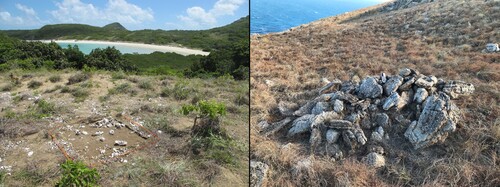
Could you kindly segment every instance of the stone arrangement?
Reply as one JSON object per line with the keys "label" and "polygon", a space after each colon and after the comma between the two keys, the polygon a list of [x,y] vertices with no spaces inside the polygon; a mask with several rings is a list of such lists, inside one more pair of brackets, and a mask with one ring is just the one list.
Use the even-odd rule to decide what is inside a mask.
{"label": "stone arrangement", "polygon": [[311,154],[315,154],[319,148],[333,159],[340,159],[347,153],[349,154],[363,146],[370,144],[367,149],[369,154],[363,159],[367,164],[376,167],[384,166],[383,148],[379,146],[373,146],[389,140],[391,135],[387,131],[398,125],[406,129],[404,136],[412,144],[414,149],[421,149],[444,141],[451,132],[455,131],[460,115],[460,111],[453,101],[461,96],[473,94],[474,90],[474,85],[459,81],[445,81],[434,76],[426,76],[413,69],[404,68],[400,70],[399,74],[390,76],[383,73],[378,76],[367,77],[360,81],[353,80],[342,82],[337,80],[330,82],[322,80],[328,84],[319,90],[319,96],[300,107],[291,108],[293,104],[281,102],[277,105],[281,114],[286,119],[270,124],[265,121],[258,124],[263,128],[263,132],[268,136],[284,129],[287,130],[287,138],[292,139],[301,135],[309,135]]}

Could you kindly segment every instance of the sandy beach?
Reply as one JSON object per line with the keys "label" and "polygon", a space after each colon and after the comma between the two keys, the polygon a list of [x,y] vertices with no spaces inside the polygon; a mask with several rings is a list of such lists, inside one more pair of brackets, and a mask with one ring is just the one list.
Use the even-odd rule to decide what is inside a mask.
{"label": "sandy beach", "polygon": [[[149,49],[162,52],[172,52],[180,54],[185,56],[194,54],[195,55],[201,55],[205,56],[209,55],[209,52],[207,52],[200,50],[179,47],[160,45],[155,45],[138,43],[122,42],[99,41],[97,41],[99,40],[53,40],[54,42],[58,43],[91,44],[98,44],[114,46],[120,46],[131,47],[136,48]],[[52,41],[50,40],[37,40],[45,43],[49,43]]]}

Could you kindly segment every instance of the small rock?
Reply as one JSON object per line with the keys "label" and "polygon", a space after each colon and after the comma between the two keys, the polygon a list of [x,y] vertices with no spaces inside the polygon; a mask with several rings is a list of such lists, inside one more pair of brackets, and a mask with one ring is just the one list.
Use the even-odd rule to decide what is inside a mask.
{"label": "small rock", "polygon": [[359,87],[358,96],[362,98],[376,98],[382,95],[383,90],[382,86],[378,84],[376,80],[372,77],[368,77],[364,79]]}
{"label": "small rock", "polygon": [[387,127],[389,123],[389,116],[387,114],[383,113],[379,113],[374,116],[374,119],[376,126]]}
{"label": "small rock", "polygon": [[368,166],[377,168],[385,166],[385,160],[384,156],[381,155],[377,153],[373,152],[372,152],[367,155],[367,156],[362,159],[363,163],[364,161]]}
{"label": "small rock", "polygon": [[27,154],[28,157],[30,157],[35,153],[33,151],[29,151]]}
{"label": "small rock", "polygon": [[392,107],[396,105],[399,101],[400,96],[399,95],[397,92],[393,92],[386,100],[383,106],[383,107],[384,110],[388,110]]}
{"label": "small rock", "polygon": [[489,53],[493,52],[497,52],[500,51],[499,44],[492,43],[488,43],[487,45],[486,43],[486,52],[491,52]]}
{"label": "small rock", "polygon": [[100,154],[105,154],[106,150],[104,149],[100,149]]}
{"label": "small rock", "polygon": [[344,107],[344,106],[343,102],[337,99],[335,99],[333,105],[334,105],[333,107],[335,112],[339,113],[343,111]]}
{"label": "small rock", "polygon": [[315,106],[311,111],[312,114],[317,115],[322,113],[328,110],[329,106],[329,103],[327,102],[317,102]]}
{"label": "small rock", "polygon": [[101,137],[98,139],[102,142],[104,142],[105,141],[105,137]]}
{"label": "small rock", "polygon": [[416,78],[414,77],[412,77],[410,78],[403,83],[399,88],[399,90],[403,91],[407,91],[407,90],[411,89],[412,86],[416,80]]}
{"label": "small rock", "polygon": [[315,115],[311,114],[307,114],[305,115],[300,117],[294,120],[292,126],[288,132],[287,136],[290,137],[295,136],[295,135],[310,131],[311,129],[311,125],[314,119]]}
{"label": "small rock", "polygon": [[292,170],[292,174],[293,176],[297,176],[304,172],[305,172],[310,168],[312,163],[310,159],[309,158],[305,158],[299,161],[293,166]]}
{"label": "small rock", "polygon": [[381,73],[380,78],[381,83],[385,84],[387,81],[387,77],[385,73]]}
{"label": "small rock", "polygon": [[407,76],[411,74],[411,70],[408,68],[404,68],[400,70],[399,73],[400,76],[403,77]]}
{"label": "small rock", "polygon": [[416,92],[414,97],[414,101],[420,104],[421,103],[427,98],[428,94],[427,90],[424,88],[418,88]]}
{"label": "small rock", "polygon": [[472,94],[475,90],[474,86],[472,84],[463,82],[464,81],[449,81],[444,85],[443,90],[444,92],[448,94],[451,98],[451,99],[455,99],[462,95],[468,95]]}
{"label": "small rock", "polygon": [[122,140],[115,140],[115,145],[122,146],[126,146],[127,144],[127,142]]}
{"label": "small rock", "polygon": [[102,131],[98,131],[93,134],[91,135],[94,136],[99,136],[105,133]]}
{"label": "small rock", "polygon": [[329,129],[328,131],[327,129],[326,136],[327,142],[331,144],[337,142],[338,138],[340,137],[340,133],[337,131],[333,129]]}
{"label": "small rock", "polygon": [[82,131],[81,134],[86,135],[88,135],[88,132],[84,131]]}
{"label": "small rock", "polygon": [[110,135],[114,135],[115,131],[114,130],[110,130],[109,133]]}
{"label": "small rock", "polygon": [[392,77],[383,85],[385,95],[388,96],[392,94],[392,93],[396,91],[403,82],[403,78],[400,76],[397,75]]}
{"label": "small rock", "polygon": [[81,135],[82,133],[80,130],[76,129],[75,131],[75,135]]}
{"label": "small rock", "polygon": [[427,76],[429,77],[424,77],[418,78],[415,82],[416,85],[422,88],[425,88],[430,89],[432,87],[438,82],[436,77],[434,76]]}

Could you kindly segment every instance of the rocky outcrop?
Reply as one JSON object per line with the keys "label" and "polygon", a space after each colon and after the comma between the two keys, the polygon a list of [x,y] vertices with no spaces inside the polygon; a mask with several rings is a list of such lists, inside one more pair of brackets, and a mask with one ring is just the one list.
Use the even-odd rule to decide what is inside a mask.
{"label": "rocky outcrop", "polygon": [[[387,75],[383,73],[379,76],[366,77],[358,84],[353,80],[340,83],[336,89],[328,89],[332,93],[323,93],[305,104],[293,112],[286,108],[279,109],[288,114],[293,113],[295,116],[285,116],[286,118],[269,126],[278,129],[284,128],[288,130],[287,137],[292,139],[298,135],[309,134],[310,153],[330,156],[334,161],[354,152],[369,151],[371,148],[361,149],[361,147],[387,144],[391,139],[392,133],[397,132],[394,128],[407,127],[404,135],[408,141],[416,149],[424,148],[444,141],[451,132],[455,131],[457,122],[459,124],[459,110],[453,102],[453,99],[472,94],[475,86],[461,81],[450,81],[446,82],[431,75],[427,77],[412,69],[406,68],[399,71],[398,75]],[[379,146],[365,158],[368,165],[375,167],[380,167],[384,165],[383,149]]]}
{"label": "rocky outcrop", "polygon": [[406,8],[410,8],[419,4],[423,3],[434,2],[434,0],[397,0],[395,1],[384,8],[387,11],[402,9]]}

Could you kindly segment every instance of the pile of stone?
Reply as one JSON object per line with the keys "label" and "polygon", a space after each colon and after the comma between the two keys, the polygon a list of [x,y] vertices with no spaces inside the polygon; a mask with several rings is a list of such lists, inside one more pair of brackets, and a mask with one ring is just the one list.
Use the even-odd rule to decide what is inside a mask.
{"label": "pile of stone", "polygon": [[264,121],[260,123],[264,128],[263,132],[267,135],[273,134],[283,129],[287,129],[287,138],[291,139],[299,136],[310,135],[309,140],[312,154],[316,154],[319,148],[333,159],[341,159],[345,154],[349,154],[363,146],[367,146],[368,154],[363,160],[375,167],[382,166],[384,161],[383,155],[385,150],[380,146],[373,146],[389,141],[391,136],[388,132],[396,132],[390,129],[397,126],[406,128],[404,135],[409,142],[413,145],[414,149],[421,149],[443,141],[447,138],[448,134],[455,131],[460,115],[460,111],[452,100],[464,95],[471,95],[474,91],[474,85],[459,81],[445,81],[434,76],[426,76],[413,69],[404,68],[396,75],[389,76],[383,73],[378,76],[367,77],[360,81],[352,80],[343,82],[339,81],[330,82],[320,89],[320,95],[296,110],[287,108],[290,104],[278,103],[278,109],[285,118],[281,121],[271,124]]}
{"label": "pile of stone", "polygon": [[386,11],[397,10],[399,9],[410,8],[419,4],[424,3],[434,2],[434,0],[397,0],[385,7],[385,9]]}
{"label": "pile of stone", "polygon": [[[108,118],[104,118],[90,125],[91,127],[98,128],[113,128],[120,129],[124,127],[128,127],[127,128],[143,138],[146,139],[150,138],[152,136],[148,133],[143,131],[139,126],[132,123],[127,123],[125,124],[117,120],[110,117]],[[98,136],[103,134],[105,132],[99,131],[92,135],[94,136]],[[114,130],[110,130],[108,134],[112,135],[115,133]],[[79,134],[78,131],[77,134]]]}

